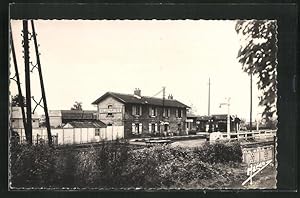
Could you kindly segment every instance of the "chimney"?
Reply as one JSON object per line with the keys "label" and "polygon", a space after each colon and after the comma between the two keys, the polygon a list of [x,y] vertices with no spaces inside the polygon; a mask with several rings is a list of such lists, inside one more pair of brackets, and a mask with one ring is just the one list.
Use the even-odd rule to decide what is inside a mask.
{"label": "chimney", "polygon": [[168,95],[168,99],[173,100],[173,96],[174,95],[170,94]]}
{"label": "chimney", "polygon": [[141,90],[139,88],[135,88],[134,93],[134,95],[140,96],[141,98]]}

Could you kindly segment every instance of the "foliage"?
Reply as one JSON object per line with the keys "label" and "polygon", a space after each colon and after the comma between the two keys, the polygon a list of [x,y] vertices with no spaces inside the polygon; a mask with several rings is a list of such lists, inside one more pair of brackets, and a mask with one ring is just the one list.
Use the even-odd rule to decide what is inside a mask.
{"label": "foliage", "polygon": [[198,158],[202,161],[207,162],[212,164],[219,163],[224,163],[222,164],[229,163],[241,163],[242,161],[242,151],[239,143],[237,142],[216,142],[218,143],[210,144],[206,144],[202,147],[195,148],[195,152],[198,154]]}
{"label": "foliage", "polygon": [[26,100],[24,96],[20,97],[20,95],[16,94],[18,95],[12,96],[11,106],[16,107],[20,107],[21,101],[21,99],[24,105],[25,108],[26,104]]}
{"label": "foliage", "polygon": [[258,89],[262,91],[262,96],[260,96],[260,100],[259,105],[265,106],[263,114],[263,117],[267,120],[272,117],[276,110],[276,99],[277,83],[276,81],[277,73],[276,69],[277,65],[277,49],[276,40],[277,42],[276,34],[277,26],[276,21],[268,20],[239,20],[236,24],[236,31],[240,37],[241,42],[241,46],[238,53],[238,57],[239,61],[243,66],[243,70],[249,74],[257,74],[259,80],[257,83]]}
{"label": "foliage", "polygon": [[41,145],[33,146],[25,144],[14,144],[11,149],[11,174],[14,188],[15,187],[43,187],[48,186],[54,183],[55,179],[55,152],[52,148],[45,146]]}
{"label": "foliage", "polygon": [[82,107],[82,102],[79,102],[75,101],[75,105],[74,103],[73,107],[71,107],[71,110],[83,110]]}
{"label": "foliage", "polygon": [[111,143],[102,142],[99,147],[91,147],[87,149],[80,150],[69,147],[58,149],[54,149],[50,148],[46,145],[17,145],[11,149],[11,156],[12,186],[17,187],[67,187],[100,188],[130,188],[134,187],[147,188],[182,188],[191,187],[198,188],[223,187],[230,184],[241,175],[235,173],[241,161],[241,151],[238,144],[220,144],[206,145],[202,148],[195,149],[178,147],[164,146],[155,146],[148,148],[136,149],[132,149],[128,143],[115,142]]}

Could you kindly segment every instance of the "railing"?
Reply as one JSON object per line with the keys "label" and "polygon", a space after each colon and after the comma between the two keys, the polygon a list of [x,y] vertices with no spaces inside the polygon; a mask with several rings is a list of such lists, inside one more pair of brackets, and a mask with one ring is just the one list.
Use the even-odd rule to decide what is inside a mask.
{"label": "railing", "polygon": [[237,140],[242,139],[254,139],[252,138],[259,139],[264,139],[271,138],[275,136],[276,136],[276,130],[260,130],[262,131],[242,132],[240,131],[236,133],[229,133],[229,138],[227,133],[222,134],[222,138],[224,139],[228,139],[228,138],[232,140],[237,139]]}
{"label": "railing", "polygon": [[[34,145],[43,144],[48,144],[48,136],[46,135],[41,135],[37,134],[37,135],[32,137],[32,142]],[[21,136],[19,137],[14,137],[14,139],[18,139],[18,142],[22,144],[22,143],[26,143],[26,136]],[[52,135],[52,141],[53,145],[58,145],[58,136],[56,135]]]}

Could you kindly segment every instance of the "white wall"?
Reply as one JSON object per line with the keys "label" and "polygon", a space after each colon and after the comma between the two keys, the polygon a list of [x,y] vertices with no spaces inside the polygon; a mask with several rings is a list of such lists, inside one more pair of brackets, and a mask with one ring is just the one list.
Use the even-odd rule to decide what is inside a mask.
{"label": "white wall", "polygon": [[[51,129],[51,134],[54,136],[58,135],[57,136],[57,143],[61,145],[64,144],[79,144],[86,143],[99,142],[103,140],[113,140],[124,138],[124,126],[109,126],[106,128],[100,128],[100,136],[95,136],[95,128],[81,128],[59,129]],[[37,137],[40,138],[47,140],[47,132],[46,128],[40,128],[36,129],[33,129],[32,132],[33,139],[33,143],[37,143],[36,142]],[[16,129],[21,137],[25,140],[25,133],[24,129]]]}

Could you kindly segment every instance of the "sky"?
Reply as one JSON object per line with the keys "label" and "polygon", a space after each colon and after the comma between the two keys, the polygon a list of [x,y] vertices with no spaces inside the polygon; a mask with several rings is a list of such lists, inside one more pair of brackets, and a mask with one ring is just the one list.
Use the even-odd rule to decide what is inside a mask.
{"label": "sky", "polygon": [[[208,78],[211,82],[211,100],[210,114],[226,114],[228,110],[226,106],[219,107],[220,103],[228,102],[225,98],[230,97],[230,114],[235,115],[248,121],[250,116],[250,76],[242,71],[242,65],[238,62],[237,55],[241,42],[235,30],[235,21],[223,20],[96,20],[92,21],[86,20],[35,20],[35,27],[39,46],[40,57],[46,92],[47,101],[49,110],[59,110],[70,109],[76,101],[82,102],[83,110],[97,110],[91,103],[106,92],[111,91],[121,93],[133,94],[134,88],[140,88],[143,96],[153,96],[165,86],[167,95],[172,94],[174,98],[189,106],[192,106],[197,115],[208,115]],[[23,93],[25,96],[24,65],[21,41],[22,21],[12,19],[11,23]],[[37,101],[41,96],[37,69],[31,73],[31,93]],[[264,109],[258,106],[258,100],[259,92],[256,85],[257,77],[253,76],[253,119]],[[30,60],[35,64],[35,57],[33,41],[30,41]],[[15,82],[11,80],[10,89],[11,95],[17,95],[17,87]],[[13,63],[10,68],[11,76],[14,76]],[[38,108],[37,112],[42,115],[43,109]],[[162,93],[156,96],[162,98]],[[31,27],[29,22],[29,32]]]}

